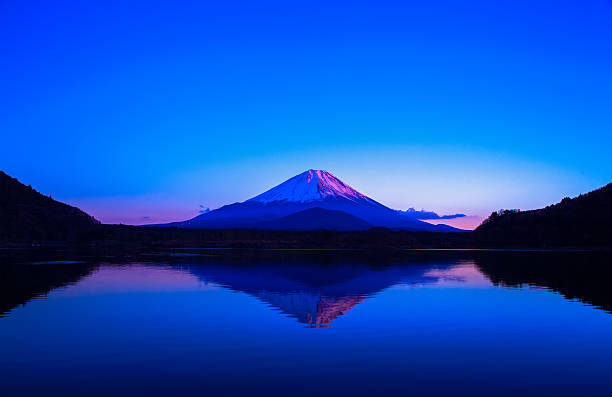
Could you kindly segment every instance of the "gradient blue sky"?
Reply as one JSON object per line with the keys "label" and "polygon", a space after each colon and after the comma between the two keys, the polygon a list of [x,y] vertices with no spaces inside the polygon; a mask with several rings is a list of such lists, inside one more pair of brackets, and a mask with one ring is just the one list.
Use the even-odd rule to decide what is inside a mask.
{"label": "gradient blue sky", "polygon": [[461,212],[481,217],[498,208],[537,208],[612,182],[612,2],[607,0],[557,1],[357,1],[343,2],[293,1],[221,2],[39,1],[5,0],[0,3],[0,132],[0,169],[47,194],[81,207],[105,222],[143,223],[185,219],[196,215],[200,204],[211,208],[249,198],[308,168],[326,169],[365,194],[393,208],[417,207],[444,213]]}

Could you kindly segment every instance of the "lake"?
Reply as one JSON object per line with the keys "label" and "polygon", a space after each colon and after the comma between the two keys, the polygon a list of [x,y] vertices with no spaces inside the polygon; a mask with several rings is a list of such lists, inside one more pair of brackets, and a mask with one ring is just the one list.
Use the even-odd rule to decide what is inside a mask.
{"label": "lake", "polygon": [[88,396],[152,395],[211,396],[267,395],[279,396],[412,394],[418,396],[457,395],[612,396],[612,257],[609,253],[567,252],[408,251],[400,254],[372,252],[193,250],[116,257],[60,253],[29,255],[6,252],[0,266],[0,384],[1,396],[53,395]]}

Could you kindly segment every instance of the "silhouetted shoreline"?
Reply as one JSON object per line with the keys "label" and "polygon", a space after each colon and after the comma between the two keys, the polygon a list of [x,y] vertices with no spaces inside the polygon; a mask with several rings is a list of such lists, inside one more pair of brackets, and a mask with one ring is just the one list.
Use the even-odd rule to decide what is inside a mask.
{"label": "silhouetted shoreline", "polygon": [[0,247],[8,248],[35,249],[39,247],[72,247],[76,249],[86,249],[118,251],[145,251],[153,249],[192,248],[272,249],[331,249],[376,250],[431,249],[495,249],[556,250],[571,249],[610,250],[608,245],[550,245],[538,242],[532,243],[481,241],[475,232],[455,233],[445,233],[398,231],[380,228],[363,231],[335,231],[331,230],[303,231],[244,229],[190,229],[159,227],[146,227],[122,225],[98,225],[73,239],[57,240],[0,241]]}
{"label": "silhouetted shoreline", "polygon": [[365,230],[274,230],[252,228],[202,229],[182,227],[133,226],[103,224],[79,209],[54,200],[0,172],[0,247],[39,247],[67,246],[111,249],[115,250],[184,247],[262,248],[285,249],[307,248],[316,249],[371,249],[448,248],[458,249],[473,248],[528,248],[532,249],[573,248],[605,249],[612,248],[612,213],[608,210],[612,203],[612,184],[572,199],[566,198],[559,203],[539,210],[529,211],[516,210],[496,212],[473,232],[444,232],[400,230],[382,227],[376,227]]}

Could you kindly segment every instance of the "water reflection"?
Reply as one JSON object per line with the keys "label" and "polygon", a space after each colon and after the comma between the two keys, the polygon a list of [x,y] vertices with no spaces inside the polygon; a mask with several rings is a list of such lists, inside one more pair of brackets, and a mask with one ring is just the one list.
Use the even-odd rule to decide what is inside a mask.
{"label": "water reflection", "polygon": [[533,286],[548,289],[561,294],[569,300],[577,300],[612,313],[612,293],[609,288],[612,272],[606,255],[589,254],[513,253],[413,254],[396,257],[375,258],[332,254],[268,254],[254,256],[218,255],[173,256],[172,262],[134,262],[120,265],[80,263],[76,261],[50,261],[33,264],[4,264],[0,271],[0,316],[8,314],[13,308],[61,287],[74,286],[62,291],[62,296],[116,292],[165,291],[194,290],[218,286],[228,290],[249,294],[282,314],[293,318],[309,327],[325,327],[360,304],[388,288],[476,288]]}
{"label": "water reflection", "polygon": [[4,316],[17,306],[24,305],[33,298],[46,295],[51,291],[61,287],[77,283],[81,279],[95,270],[98,266],[81,262],[67,261],[48,261],[25,264],[21,263],[0,263],[0,317]]}
{"label": "water reflection", "polygon": [[562,295],[568,300],[577,301],[599,308],[612,314],[612,258],[610,254],[602,253],[550,253],[543,252],[539,253],[506,253],[502,255],[493,253],[484,253],[477,256],[475,262],[481,272],[497,286],[504,287],[519,287],[528,286],[548,289]]}
{"label": "water reflection", "polygon": [[487,282],[471,261],[453,261],[443,264],[416,265],[411,263],[400,263],[379,267],[368,266],[358,262],[328,264],[312,263],[271,264],[263,262],[254,266],[218,264],[212,264],[205,266],[190,266],[188,271],[205,281],[215,283],[231,290],[243,292],[256,297],[268,305],[308,326],[315,327],[326,326],[339,317],[359,304],[388,288],[396,285],[411,286],[442,285],[446,282],[467,284],[477,279],[479,283]]}

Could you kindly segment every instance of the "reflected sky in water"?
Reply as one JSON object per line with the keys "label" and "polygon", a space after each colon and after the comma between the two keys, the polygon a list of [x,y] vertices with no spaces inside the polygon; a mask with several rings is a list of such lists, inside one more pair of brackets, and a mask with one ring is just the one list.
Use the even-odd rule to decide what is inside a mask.
{"label": "reflected sky in water", "polygon": [[608,258],[593,259],[577,253],[568,262],[558,256],[486,254],[472,257],[467,255],[418,256],[382,261],[312,255],[262,259],[213,257],[160,261],[141,260],[124,263],[51,263],[39,265],[11,264],[3,266],[2,305],[7,308],[0,320],[0,382],[7,395],[165,395],[313,395],[407,393],[419,395],[564,395],[612,393],[612,361],[612,315],[607,308],[611,301],[607,290],[609,271],[601,266]]}

